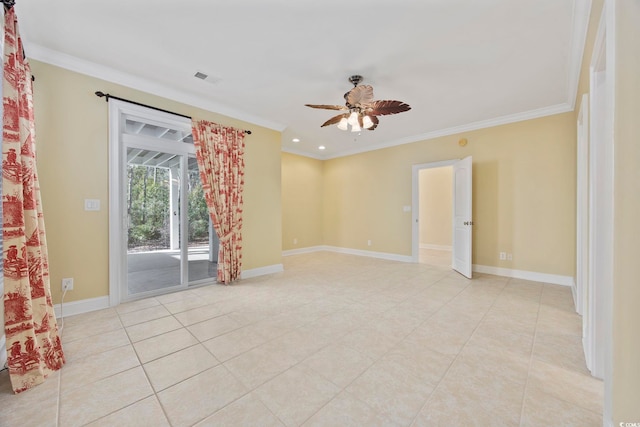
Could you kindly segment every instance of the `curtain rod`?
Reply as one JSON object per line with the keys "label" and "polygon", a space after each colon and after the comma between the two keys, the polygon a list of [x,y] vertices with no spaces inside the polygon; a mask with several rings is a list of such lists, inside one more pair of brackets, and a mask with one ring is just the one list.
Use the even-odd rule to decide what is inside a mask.
{"label": "curtain rod", "polygon": [[[185,118],[192,119],[192,117],[187,115],[182,114],[170,111],[156,107],[134,101],[118,97],[110,94],[106,94],[101,91],[96,91],[95,95],[99,97],[106,97],[106,101],[108,102],[110,98],[116,99],[117,100],[127,102],[136,105],[152,109],[158,111],[163,112]],[[251,135],[253,133],[249,130],[244,130],[245,134]]]}

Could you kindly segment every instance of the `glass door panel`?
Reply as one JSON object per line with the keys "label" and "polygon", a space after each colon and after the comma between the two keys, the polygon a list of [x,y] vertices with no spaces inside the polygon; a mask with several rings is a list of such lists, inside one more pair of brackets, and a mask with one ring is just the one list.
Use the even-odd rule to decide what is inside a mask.
{"label": "glass door panel", "polygon": [[127,147],[126,181],[127,249],[127,295],[158,291],[181,286],[182,282],[182,258],[180,228],[181,215],[180,204],[180,194],[182,174],[181,169],[181,155],[131,147]]}
{"label": "glass door panel", "polygon": [[213,278],[217,278],[218,239],[212,227],[201,183],[196,157],[189,157],[188,162],[188,275],[189,283],[194,283]]}

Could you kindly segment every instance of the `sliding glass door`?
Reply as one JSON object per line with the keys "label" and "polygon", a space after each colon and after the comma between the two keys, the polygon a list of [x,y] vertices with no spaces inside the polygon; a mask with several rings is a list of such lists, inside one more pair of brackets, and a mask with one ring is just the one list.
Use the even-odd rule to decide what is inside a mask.
{"label": "sliding glass door", "polygon": [[118,147],[112,147],[112,157],[120,164],[112,169],[112,173],[117,170],[118,176],[112,183],[118,190],[117,194],[111,193],[112,206],[109,214],[121,216],[111,219],[112,264],[109,269],[119,277],[118,300],[123,301],[185,289],[190,286],[215,282],[217,267],[217,239],[211,225],[202,190],[189,121],[139,107],[126,105],[118,111]]}

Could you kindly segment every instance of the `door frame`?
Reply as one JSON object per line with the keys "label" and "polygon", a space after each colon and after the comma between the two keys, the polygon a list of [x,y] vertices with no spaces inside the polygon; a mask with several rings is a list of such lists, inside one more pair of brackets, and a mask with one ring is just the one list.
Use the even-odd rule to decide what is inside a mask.
{"label": "door frame", "polygon": [[[127,222],[122,214],[123,210],[122,194],[124,190],[123,176],[126,165],[126,152],[123,148],[122,138],[125,127],[125,116],[130,115],[138,117],[149,123],[180,129],[191,130],[191,124],[190,119],[151,109],[115,99],[110,99],[108,104],[109,130],[109,306],[116,306],[125,300],[122,291],[122,281],[126,276],[126,254],[123,250],[124,239],[127,234]],[[181,277],[185,276],[185,272],[181,271]],[[184,158],[183,164],[187,162]]]}
{"label": "door frame", "polygon": [[579,108],[577,119],[577,192],[576,245],[576,275],[575,286],[572,287],[576,312],[583,316],[583,343],[587,332],[586,326],[588,315],[587,305],[588,299],[589,241],[589,110],[588,94],[583,94]]}
{"label": "door frame", "polygon": [[419,262],[419,220],[420,216],[419,209],[419,173],[421,170],[428,169],[451,166],[455,165],[460,159],[451,159],[453,160],[448,160],[436,162],[432,162],[412,165],[412,262],[417,263]]}
{"label": "door frame", "polygon": [[585,357],[591,373],[596,377],[605,379],[605,397],[607,382],[611,368],[611,344],[613,265],[613,218],[614,162],[613,158],[614,142],[613,135],[614,113],[614,57],[612,20],[613,20],[612,2],[607,1],[604,6],[594,45],[590,69],[589,178],[589,251],[587,335],[585,341]]}

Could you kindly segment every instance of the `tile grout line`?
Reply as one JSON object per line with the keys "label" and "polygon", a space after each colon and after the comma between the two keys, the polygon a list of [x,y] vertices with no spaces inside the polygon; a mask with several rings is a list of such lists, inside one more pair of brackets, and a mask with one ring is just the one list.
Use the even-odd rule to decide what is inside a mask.
{"label": "tile grout line", "polygon": [[60,426],[61,404],[62,399],[61,390],[61,388],[62,368],[61,368],[58,373],[58,384],[57,388],[58,392],[57,394],[56,421],[56,427]]}
{"label": "tile grout line", "polygon": [[[137,358],[141,364],[142,369],[153,392],[154,397],[158,403],[169,426],[173,426],[166,409],[159,397],[157,392],[153,386],[149,377],[140,359],[133,343],[131,343]],[[182,327],[181,329],[185,329],[187,332],[193,336],[189,330],[175,317],[174,313],[171,313],[162,302],[157,300],[164,309],[167,310],[170,314]],[[199,343],[201,342],[194,336]],[[159,336],[163,334],[159,334],[155,336]]]}
{"label": "tile grout line", "polygon": [[[150,396],[154,396],[159,405],[162,410],[164,415],[167,422],[170,426],[172,425],[164,407],[161,402],[155,389],[152,384],[148,375],[143,365],[132,341],[123,323],[123,328],[128,340],[131,347],[135,355],[141,369],[145,376],[147,383],[151,390],[152,394],[136,401],[132,402],[124,407],[116,410],[109,414],[105,415],[105,417],[112,414],[117,412],[125,408],[129,407],[150,397]],[[122,322],[120,315],[116,308],[116,313],[122,324]],[[133,312],[138,311],[137,309]],[[172,318],[174,316],[171,314]],[[161,304],[163,307],[165,306]],[[135,368],[130,369],[136,369]]]}
{"label": "tile grout line", "polygon": [[[374,365],[385,357],[393,348],[406,339],[406,337],[427,321],[448,304],[452,300],[466,289],[468,284],[446,302],[442,307],[430,314],[430,315],[417,325],[406,335],[396,343],[388,350],[376,359],[372,359],[373,363],[354,378],[351,382],[341,389],[339,393],[323,405],[306,419],[303,424],[308,421],[331,402],[340,394],[344,392],[351,394],[354,398],[368,407],[374,412],[377,412],[369,404],[358,397],[347,391],[347,388],[363,375]],[[447,275],[435,281],[426,288],[427,289],[449,276]],[[408,297],[394,305],[394,307],[412,297],[408,295]],[[368,357],[368,355],[364,354],[356,349],[351,349],[360,354]],[[393,307],[383,312],[384,313],[390,311]],[[335,385],[331,380],[326,380]],[[380,413],[380,415],[387,416],[383,413]],[[416,418],[412,417],[412,422]],[[325,378],[319,372],[318,374]],[[354,331],[358,329],[357,327]]]}
{"label": "tile grout line", "polygon": [[[230,375],[246,388],[249,391],[239,396],[222,407],[212,413],[207,415],[203,418],[196,421],[191,425],[195,425],[203,421],[216,413],[217,413],[230,405],[244,397],[249,395],[255,391],[255,388],[252,390],[248,387],[229,370],[224,364],[225,363],[221,361],[205,346],[203,341],[196,337],[189,331],[188,327],[184,325],[176,318],[176,321],[181,324],[181,328],[177,329],[177,330],[181,329],[185,330],[198,341],[198,343],[188,347],[187,348],[193,347],[197,345],[201,345],[209,354],[211,354],[218,363],[218,364],[212,367],[208,368],[203,371],[197,373],[187,378],[185,378],[170,386],[160,391],[163,391],[178,384],[182,383],[201,374],[206,371],[214,368],[220,366],[224,367],[227,373]],[[164,406],[158,396],[158,393],[152,385],[147,373],[142,364],[136,352],[136,354],[146,376],[150,386],[153,391],[156,398],[169,424],[172,425],[168,415]],[[209,339],[214,339],[220,336],[226,335],[244,327],[244,325],[240,327],[217,336]],[[282,422],[279,417],[271,411],[271,409],[260,400],[258,395],[258,399],[261,403],[268,410],[278,419]],[[193,309],[188,309],[177,313],[171,313],[170,315],[175,318],[175,314],[183,313]],[[174,354],[185,349],[181,349],[169,354]],[[200,323],[212,319],[208,319],[196,323]],[[193,308],[194,309],[205,307],[205,305],[199,307]],[[153,360],[157,360],[168,355],[166,355]],[[219,316],[215,316],[212,318],[223,316],[221,315]],[[159,303],[164,306],[164,303]],[[226,313],[222,315],[228,314],[230,313]],[[158,337],[163,334],[159,334]],[[255,347],[254,348],[258,347],[259,345]],[[135,346],[134,349],[135,352]],[[245,325],[246,326],[250,325]]]}
{"label": "tile grout line", "polygon": [[544,290],[544,286],[543,284],[538,300],[538,309],[536,313],[536,321],[534,330],[534,334],[532,343],[528,369],[525,384],[523,391],[519,424],[521,427],[524,420],[524,415],[526,398],[529,384],[529,380],[531,375],[531,369],[533,365],[534,356],[534,352],[538,331],[538,322],[540,314],[540,310],[542,303],[542,297]]}
{"label": "tile grout line", "polygon": [[[510,280],[507,280],[500,291],[500,292],[495,298],[491,305],[484,314],[481,319],[479,319],[470,335],[460,349],[456,354],[432,391],[429,396],[421,407],[412,419],[411,423],[408,425],[410,426],[414,424],[416,419],[422,411],[431,400],[434,394],[451,368],[455,363],[458,359],[459,356],[467,345],[469,341],[473,336],[491,309],[495,304],[499,297],[504,291],[504,290],[509,284]],[[450,303],[455,297],[446,303],[441,309]],[[464,290],[455,295],[457,296],[461,294]]]}
{"label": "tile grout line", "polygon": [[[322,405],[314,412],[309,415],[302,423],[301,425],[305,423],[337,397],[341,393],[346,391],[347,387],[369,369],[367,368],[345,387],[341,387],[325,377],[314,369],[309,368],[325,380],[338,388],[339,392],[334,396]],[[253,388],[249,393],[252,393],[260,387],[277,377],[297,366],[299,366],[312,355],[318,353],[333,344],[330,343],[323,346],[301,360],[279,373]],[[301,328],[308,324],[323,318],[330,316],[341,310],[336,310],[336,311],[319,317],[311,321],[306,322],[293,330],[272,339],[269,341],[273,341],[278,338],[284,336]],[[259,395],[255,395],[267,409],[286,426],[286,423],[271,410],[268,405],[263,402]],[[364,404],[372,410],[374,410],[369,404],[354,396],[359,401]],[[343,335],[345,336],[363,326],[361,325]],[[242,381],[238,378],[232,372],[228,370],[232,376],[242,383]],[[362,303],[355,301],[348,304],[349,306]],[[228,360],[232,360],[240,356],[245,353],[242,353]],[[393,306],[394,307],[400,304],[402,300]],[[302,306],[313,303],[313,301],[306,304],[302,304]],[[355,349],[351,349],[361,354],[361,352]],[[379,359],[371,359],[374,361],[372,365]],[[268,341],[255,347],[256,348],[268,342]],[[393,307],[384,311],[383,313],[392,309]],[[325,297],[317,298],[319,299],[326,298]],[[389,289],[384,289],[385,291]],[[373,296],[372,294],[369,298]]]}
{"label": "tile grout line", "polygon": [[[185,330],[214,357],[218,364],[224,366],[227,374],[236,379],[239,383],[244,385],[229,368],[226,367],[225,363],[238,357],[264,344],[275,341],[284,336],[320,320],[330,318],[343,310],[347,310],[356,305],[366,305],[366,302],[355,299],[357,298],[354,296],[365,291],[360,287],[354,288],[354,292],[340,294],[340,298],[336,300],[330,298],[332,292],[336,291],[339,288],[329,288],[324,294],[320,290],[325,283],[320,281],[319,283],[313,283],[314,287],[311,291],[300,295],[298,299],[294,298],[286,301],[279,306],[278,312],[270,312],[267,317],[245,324],[243,322],[237,321],[242,324],[239,327],[203,341],[194,336],[188,328],[177,319],[176,314],[183,313],[192,309],[185,310],[178,313],[171,313],[170,311],[168,316],[172,317],[182,326],[174,331]],[[220,361],[211,350],[204,345],[205,342],[227,335],[249,326],[259,324],[265,320],[289,313],[293,311],[302,310],[306,307],[311,307],[325,299],[329,299],[328,303],[334,303],[349,302],[347,306],[322,315],[309,321],[302,322],[293,329],[256,345],[225,361]],[[400,325],[405,325],[411,328],[407,334],[397,334],[403,336],[385,352],[380,356],[376,358],[372,358],[373,363],[367,367],[348,384],[344,387],[339,386],[316,370],[312,368],[309,373],[314,372],[322,378],[337,387],[338,392],[305,419],[303,423],[308,421],[333,401],[351,385],[355,381],[363,376],[373,365],[381,360],[394,350],[400,344],[406,341],[411,334],[431,319],[437,314],[442,312],[453,303],[455,299],[465,292],[469,290],[472,283],[468,283],[442,305],[434,311],[429,313],[423,319],[419,311],[408,313],[409,317],[402,317],[407,322],[401,322]],[[218,413],[239,400],[251,395],[263,405],[274,417],[282,422],[282,420],[266,405],[255,391],[264,384],[276,378],[294,367],[300,366],[312,356],[322,351],[329,346],[339,343],[342,338],[352,332],[367,326],[368,322],[357,323],[355,328],[349,327],[345,334],[340,334],[340,338],[328,340],[326,344],[314,350],[309,354],[283,371],[268,379],[256,387],[251,389],[245,386],[247,391],[197,422],[196,424],[211,416]],[[409,422],[414,423],[420,413],[433,398],[434,394],[456,361],[459,360],[464,349],[468,347],[468,343],[477,331],[480,326],[490,313],[492,308],[496,305],[501,295],[505,295],[506,289],[512,279],[508,279],[502,286],[499,293],[493,299],[493,301],[481,317],[476,323],[471,332],[451,361],[444,372],[435,384],[435,386],[418,411]],[[393,306],[387,308],[380,312],[380,315],[390,312],[397,308],[405,302],[410,300],[420,293],[404,288],[402,284],[389,285],[391,276],[393,276],[393,271],[385,271],[383,283],[388,284],[385,287],[375,286],[376,290],[372,293],[369,293],[366,298],[375,298],[388,294],[394,302]],[[520,415],[520,425],[522,425],[524,413],[525,401],[530,384],[531,370],[535,359],[533,351],[538,340],[541,339],[539,322],[541,311],[541,302],[546,287],[542,286],[542,289],[538,296],[538,303],[535,326],[529,359],[529,365],[522,395]],[[148,383],[155,398],[161,409],[166,420],[170,423],[166,410],[159,400],[158,393],[153,386],[132,340],[122,322],[121,315],[118,311],[114,309],[120,322],[120,326],[124,331],[127,336],[128,345],[132,348],[137,358],[138,366],[142,368]],[[58,379],[58,395],[57,416],[56,425],[60,425],[61,405],[61,372]],[[112,412],[109,414],[101,416],[98,420],[108,416],[123,409],[131,406],[151,396],[149,395]],[[218,317],[243,311],[240,307],[235,307],[237,303],[233,303],[235,308],[231,312],[200,321],[195,323],[200,323]],[[446,279],[451,276],[448,274],[433,282],[428,286],[424,288],[425,290]],[[351,394],[352,397],[367,407],[372,408],[369,404],[363,401],[360,396]],[[177,384],[192,378],[205,372],[205,370],[180,381]],[[158,359],[185,349],[183,348],[147,362],[148,363]],[[348,348],[364,356],[369,356],[359,350],[352,348],[348,346]],[[312,276],[306,276],[298,280],[303,284],[307,280]],[[166,332],[163,332],[144,339],[146,340],[163,335]],[[268,302],[263,298],[259,298],[258,304]],[[406,281],[413,280],[416,275],[412,275]],[[256,316],[249,316],[244,319],[254,319]],[[243,293],[238,298],[243,298],[247,295]],[[412,328],[411,326],[416,319],[418,321]],[[194,308],[195,309],[207,307],[206,305]],[[288,288],[279,287],[280,290],[287,290]],[[349,278],[354,278],[358,275],[350,275]],[[399,297],[401,298],[396,303],[394,299]],[[189,348],[197,345],[194,344],[184,348]],[[166,308],[164,304],[158,301],[160,305]],[[315,329],[306,329],[307,333]],[[384,412],[375,412],[384,416]],[[334,324],[324,324],[324,326],[331,326]],[[150,319],[145,322],[150,322],[156,319]],[[437,350],[427,347],[429,349],[437,352]],[[301,304],[297,301],[306,301]],[[208,304],[216,304],[214,301]],[[282,294],[278,293],[279,296],[287,294]],[[291,284],[285,283],[283,286]],[[140,340],[136,342],[141,342],[145,340]],[[418,285],[413,284],[409,287]],[[207,369],[212,369],[216,366],[209,368]],[[320,323],[318,326],[323,327]],[[386,321],[381,319],[383,323]],[[139,310],[146,308],[142,307]]]}

